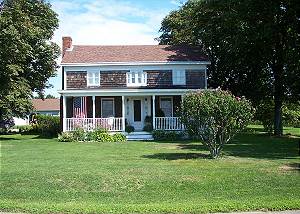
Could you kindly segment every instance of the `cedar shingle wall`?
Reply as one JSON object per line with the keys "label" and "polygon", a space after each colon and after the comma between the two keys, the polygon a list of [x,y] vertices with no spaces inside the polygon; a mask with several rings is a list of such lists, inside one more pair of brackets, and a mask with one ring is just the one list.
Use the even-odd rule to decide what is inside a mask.
{"label": "cedar shingle wall", "polygon": [[104,88],[109,87],[107,88],[116,87],[125,87],[127,86],[126,77],[126,71],[101,71],[100,74],[100,88]]}
{"label": "cedar shingle wall", "polygon": [[205,72],[201,70],[186,70],[186,87],[189,88],[195,88],[204,89],[205,87]]}
{"label": "cedar shingle wall", "polygon": [[81,72],[75,71],[77,72],[67,72],[67,89],[82,89],[87,88],[87,72],[85,71],[79,71]]}
{"label": "cedar shingle wall", "polygon": [[153,88],[154,87],[158,88],[161,87],[163,88],[172,86],[172,71],[170,70],[163,70],[165,71],[157,70],[147,70],[147,87]]}

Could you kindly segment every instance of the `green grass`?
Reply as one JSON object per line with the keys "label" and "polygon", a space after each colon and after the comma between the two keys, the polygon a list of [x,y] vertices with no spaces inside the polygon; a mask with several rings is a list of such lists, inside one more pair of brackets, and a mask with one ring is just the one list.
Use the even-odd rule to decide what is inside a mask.
{"label": "green grass", "polygon": [[[241,134],[224,147],[224,156],[217,160],[207,158],[208,152],[199,142],[162,142],[94,143],[61,143],[54,139],[45,139],[34,136],[8,135],[0,136],[1,144],[1,175],[0,210],[32,212],[39,213],[134,213],[156,212],[161,213],[190,213],[247,210],[275,210],[300,209],[300,172],[293,166],[299,166],[298,145],[299,137],[287,136],[280,138],[271,137],[260,133],[259,127],[252,127],[254,132]],[[300,129],[291,129],[297,133]]]}

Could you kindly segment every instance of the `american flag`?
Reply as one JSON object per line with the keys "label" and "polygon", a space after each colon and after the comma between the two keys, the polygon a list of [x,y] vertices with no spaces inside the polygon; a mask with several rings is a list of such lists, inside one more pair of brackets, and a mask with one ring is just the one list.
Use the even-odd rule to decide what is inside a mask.
{"label": "american flag", "polygon": [[74,97],[73,102],[73,116],[76,118],[86,118],[87,116],[87,110],[86,101],[86,97]]}

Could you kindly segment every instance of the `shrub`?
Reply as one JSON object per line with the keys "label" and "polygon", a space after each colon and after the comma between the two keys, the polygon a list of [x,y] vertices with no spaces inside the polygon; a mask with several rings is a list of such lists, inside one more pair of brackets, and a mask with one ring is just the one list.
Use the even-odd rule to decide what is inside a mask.
{"label": "shrub", "polygon": [[[261,121],[265,131],[271,134],[273,132],[274,128],[274,101],[272,100],[265,100],[265,101],[259,104],[255,116],[257,120]],[[285,103],[283,104],[282,113],[282,124],[285,126],[290,126],[299,127],[300,125],[300,104],[298,103]]]}
{"label": "shrub", "polygon": [[134,130],[135,130],[133,126],[128,125],[125,127],[125,131],[128,133],[134,132]]}
{"label": "shrub", "polygon": [[20,133],[25,134],[32,134],[34,131],[34,127],[31,125],[22,125],[24,126],[20,126],[16,127],[18,128]]}
{"label": "shrub", "polygon": [[146,124],[143,129],[143,131],[149,132],[153,131],[153,128],[152,124]]}
{"label": "shrub", "polygon": [[233,136],[244,129],[252,119],[254,111],[249,101],[243,98],[234,97],[230,92],[219,90],[212,91],[206,90],[207,91],[191,92],[184,96],[181,108],[182,111],[181,116],[181,121],[185,126],[185,128],[189,135],[194,138],[199,139],[206,145],[210,152],[212,158],[218,158],[223,147]]}
{"label": "shrub", "polygon": [[0,132],[4,132],[4,133],[8,131],[9,129],[15,125],[13,118],[3,118],[5,119],[1,119],[0,122],[0,128],[2,131]]}
{"label": "shrub", "polygon": [[165,140],[169,141],[180,140],[182,138],[183,134],[182,132],[171,131],[159,130],[154,130],[152,133],[154,140],[161,141]]}
{"label": "shrub", "polygon": [[126,142],[126,136],[124,134],[120,133],[116,133],[111,137],[113,138],[113,142]]}
{"label": "shrub", "polygon": [[75,141],[86,141],[86,133],[84,129],[82,128],[76,128],[75,130],[71,132]]}
{"label": "shrub", "polygon": [[37,121],[38,129],[39,134],[46,136],[57,136],[57,135],[60,131],[60,119],[58,116],[42,115],[36,115],[35,117]]}
{"label": "shrub", "polygon": [[72,132],[63,132],[60,134],[58,134],[58,141],[63,142],[70,142],[75,141],[74,136]]}

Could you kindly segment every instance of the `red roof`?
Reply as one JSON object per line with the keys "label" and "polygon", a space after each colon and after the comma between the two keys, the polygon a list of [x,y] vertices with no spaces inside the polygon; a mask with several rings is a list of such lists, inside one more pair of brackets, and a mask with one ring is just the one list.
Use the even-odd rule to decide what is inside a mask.
{"label": "red roof", "polygon": [[60,100],[58,99],[43,99],[45,100],[39,99],[33,99],[32,101],[34,109],[34,110],[39,111],[55,111],[60,110]]}
{"label": "red roof", "polygon": [[188,46],[180,46],[158,45],[135,45],[113,46],[92,46],[74,45],[72,50],[66,51],[64,57],[63,55],[62,63],[90,63],[113,62],[161,62],[184,61],[206,61],[208,60],[207,56],[203,53],[202,49],[198,47]]}

